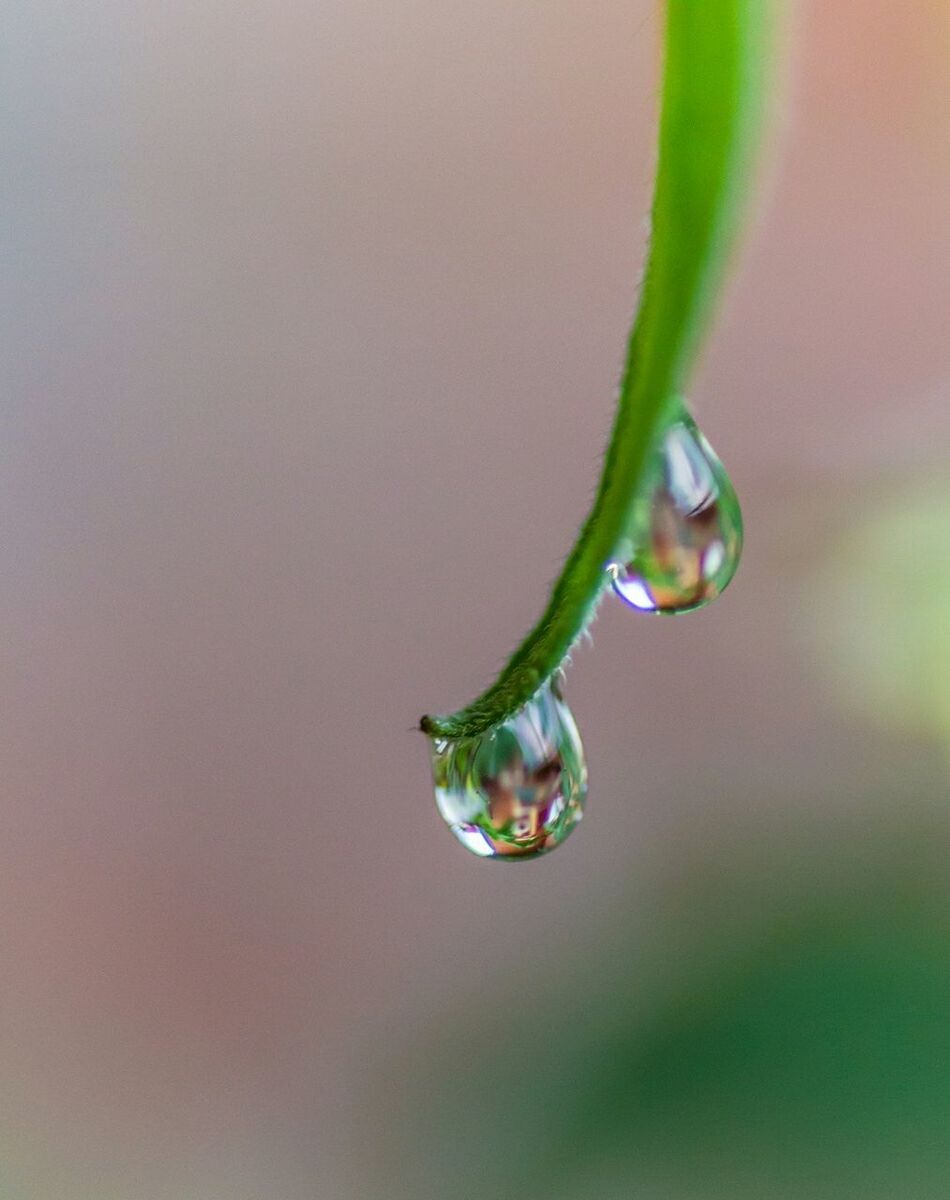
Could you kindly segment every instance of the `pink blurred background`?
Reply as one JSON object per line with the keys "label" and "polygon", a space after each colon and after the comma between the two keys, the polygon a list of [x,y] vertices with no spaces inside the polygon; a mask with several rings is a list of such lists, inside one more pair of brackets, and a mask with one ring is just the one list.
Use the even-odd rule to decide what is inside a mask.
{"label": "pink blurred background", "polygon": [[937,802],[946,795],[946,744],[929,728],[884,728],[847,704],[860,685],[827,659],[842,607],[889,580],[855,580],[853,598],[822,588],[842,538],[912,481],[947,501],[950,261],[950,8],[944,0],[803,2],[787,5],[781,75],[757,211],[692,395],[704,428],[737,482],[747,522],[746,559],[726,598],[693,617],[661,623],[606,607],[568,679],[592,774],[588,816],[568,847],[533,867],[503,869],[465,857],[436,816],[418,715],[457,706],[485,684],[535,616],[589,501],[607,428],[643,253],[652,172],[659,17],[653,1],[532,3],[336,0],[266,4],[36,0],[7,12],[2,91],[5,242],[0,478],[3,521],[0,620],[0,1192],[13,1200],[290,1200],[413,1195],[411,1186],[366,1163],[367,1104],[401,1109],[385,1056],[446,1013],[486,1007],[513,970],[529,998],[566,953],[623,917],[646,926],[665,880],[738,844],[890,822],[895,790]]}

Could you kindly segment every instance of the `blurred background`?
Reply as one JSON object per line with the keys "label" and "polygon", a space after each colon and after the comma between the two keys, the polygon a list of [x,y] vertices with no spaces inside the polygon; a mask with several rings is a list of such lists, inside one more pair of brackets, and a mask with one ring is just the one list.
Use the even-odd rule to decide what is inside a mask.
{"label": "blurred background", "polygon": [[654,0],[452,1],[34,0],[6,7],[2,53],[3,338],[0,437],[0,1192],[4,1200],[517,1200],[946,1197],[950,1158],[950,219],[950,7],[945,0],[789,2],[757,210],[693,391],[694,407],[744,500],[745,562],[725,598],[697,615],[661,622],[607,604],[567,683],[591,766],[587,819],[565,849],[537,863],[505,868],[466,856],[436,815],[419,714],[454,708],[485,685],[534,618],[588,504],[602,453],[645,245],[653,160],[659,19]]}

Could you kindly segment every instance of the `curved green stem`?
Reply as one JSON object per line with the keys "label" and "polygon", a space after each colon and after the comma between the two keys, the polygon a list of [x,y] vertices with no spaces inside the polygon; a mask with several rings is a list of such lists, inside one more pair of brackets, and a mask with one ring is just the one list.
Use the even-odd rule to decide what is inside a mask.
{"label": "curved green stem", "polygon": [[420,728],[434,738],[475,737],[518,711],[558,669],[591,620],[608,580],[604,570],[628,528],[648,458],[673,397],[683,390],[722,276],[724,261],[736,224],[737,203],[748,168],[750,139],[762,106],[768,0],[667,0],[659,157],[652,213],[652,237],[638,312],[632,329],[615,420],[594,504],[552,592],[546,611],[504,668],[496,682],[468,706],[449,716],[424,716]]}

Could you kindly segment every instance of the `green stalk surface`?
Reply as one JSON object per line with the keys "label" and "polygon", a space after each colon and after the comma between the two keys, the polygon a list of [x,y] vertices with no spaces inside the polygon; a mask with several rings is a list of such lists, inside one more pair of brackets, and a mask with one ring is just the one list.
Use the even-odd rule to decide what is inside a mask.
{"label": "green stalk surface", "polygon": [[491,686],[466,707],[451,715],[422,717],[420,728],[431,737],[450,740],[477,736],[516,713],[559,668],[590,622],[609,580],[605,569],[630,526],[633,508],[652,451],[676,398],[684,392],[722,281],[726,259],[738,225],[743,193],[748,189],[750,153],[763,108],[765,67],[768,55],[769,0],[666,0],[663,73],[658,162],[652,210],[652,233],[639,306],[631,332],[615,418],[595,499],[542,615]]}

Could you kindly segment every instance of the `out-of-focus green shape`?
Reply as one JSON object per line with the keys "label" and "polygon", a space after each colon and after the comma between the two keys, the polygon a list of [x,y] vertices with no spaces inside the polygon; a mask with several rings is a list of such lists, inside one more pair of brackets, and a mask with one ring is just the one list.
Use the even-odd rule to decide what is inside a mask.
{"label": "out-of-focus green shape", "polygon": [[[390,1198],[459,1196],[469,1200],[619,1200],[943,1200],[950,1184],[950,837],[945,820],[903,803],[901,824],[884,821],[868,836],[866,815],[836,841],[823,830],[812,845],[789,846],[787,838],[724,856],[718,868],[695,874],[685,889],[667,895],[649,912],[653,941],[605,936],[599,947],[564,944],[558,969],[485,988],[471,1003],[441,1017],[438,1030],[412,1040],[386,1069],[399,1082],[398,1099],[367,1115],[367,1135]],[[644,912],[615,913],[617,930],[642,921]],[[515,913],[510,936],[530,936]]]}
{"label": "out-of-focus green shape", "polygon": [[808,582],[805,610],[810,635],[822,648],[821,661],[844,704],[890,727],[928,733],[950,744],[950,489],[945,482],[930,479],[926,484],[880,496],[874,509],[856,509],[862,517],[826,548],[820,568]]}

